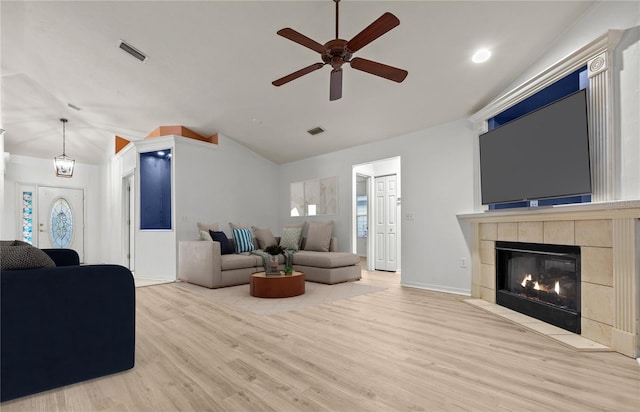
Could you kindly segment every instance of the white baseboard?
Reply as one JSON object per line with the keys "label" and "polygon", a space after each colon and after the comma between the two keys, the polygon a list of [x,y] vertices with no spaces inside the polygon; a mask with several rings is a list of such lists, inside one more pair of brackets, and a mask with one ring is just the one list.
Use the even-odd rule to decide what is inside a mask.
{"label": "white baseboard", "polygon": [[467,296],[471,296],[471,289],[466,289],[454,288],[446,286],[438,285],[425,284],[412,282],[406,282],[402,281],[401,286],[409,287],[428,290],[433,291],[449,293],[454,294]]}

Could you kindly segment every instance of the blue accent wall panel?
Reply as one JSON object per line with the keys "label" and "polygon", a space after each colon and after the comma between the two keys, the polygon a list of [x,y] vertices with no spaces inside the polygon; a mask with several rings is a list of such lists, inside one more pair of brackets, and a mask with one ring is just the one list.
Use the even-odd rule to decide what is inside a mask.
{"label": "blue accent wall panel", "polygon": [[172,229],[171,222],[171,149],[163,149],[165,150],[144,153],[140,153],[140,225],[141,230],[168,230]]}

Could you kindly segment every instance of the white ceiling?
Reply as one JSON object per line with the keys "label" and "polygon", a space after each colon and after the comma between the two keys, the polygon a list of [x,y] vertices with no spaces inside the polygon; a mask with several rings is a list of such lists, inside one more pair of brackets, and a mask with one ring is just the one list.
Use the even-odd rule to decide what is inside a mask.
{"label": "white ceiling", "polygon": [[[220,132],[279,164],[388,138],[469,116],[492,100],[545,51],[550,44],[592,6],[593,2],[567,1],[460,2],[456,1],[340,1],[340,37],[348,40],[386,11],[394,13],[402,23],[354,55],[409,70],[408,79],[399,84],[345,66],[342,100],[329,102],[329,70],[328,66],[277,88],[271,81],[321,60],[318,54],[275,34],[280,28],[291,27],[322,44],[335,37],[334,1],[138,1],[0,2],[2,78],[1,125],[5,132],[5,152],[51,159],[62,152],[60,117],[68,117],[66,154],[83,163],[104,163],[106,153],[113,153],[115,134],[130,140],[140,140],[159,126],[183,125],[205,136]],[[150,56],[143,64],[117,47],[122,39]],[[481,65],[470,62],[471,53],[481,46],[492,49],[493,59]],[[305,131],[319,125],[327,132],[313,137]],[[67,107],[68,102],[80,107],[80,112]]]}

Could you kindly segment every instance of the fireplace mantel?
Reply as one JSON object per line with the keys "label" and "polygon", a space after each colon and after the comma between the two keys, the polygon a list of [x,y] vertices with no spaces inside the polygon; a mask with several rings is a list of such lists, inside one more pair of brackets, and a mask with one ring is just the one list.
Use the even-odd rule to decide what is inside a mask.
{"label": "fireplace mantel", "polygon": [[585,203],[537,207],[491,210],[477,213],[457,214],[458,218],[466,221],[479,223],[519,221],[539,221],[542,215],[545,220],[561,220],[566,218],[568,214],[574,215],[574,220],[594,219],[622,217],[640,218],[640,200],[626,200],[624,201],[616,201],[592,203]]}
{"label": "fireplace mantel", "polygon": [[461,221],[470,223],[472,228],[472,251],[471,255],[472,271],[472,296],[494,303],[496,294],[495,259],[495,241],[508,241],[581,246],[582,255],[582,322],[582,336],[607,346],[627,356],[636,357],[640,354],[639,324],[640,242],[640,200],[633,200],[492,211],[457,215]]}

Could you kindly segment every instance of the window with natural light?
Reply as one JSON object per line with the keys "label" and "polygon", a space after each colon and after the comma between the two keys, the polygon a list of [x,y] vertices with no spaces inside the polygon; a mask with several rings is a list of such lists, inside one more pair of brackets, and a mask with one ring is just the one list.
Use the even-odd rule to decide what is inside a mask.
{"label": "window with natural light", "polygon": [[367,213],[367,194],[357,195],[357,208],[356,212],[357,224],[357,237],[361,238],[365,238],[368,236]]}

